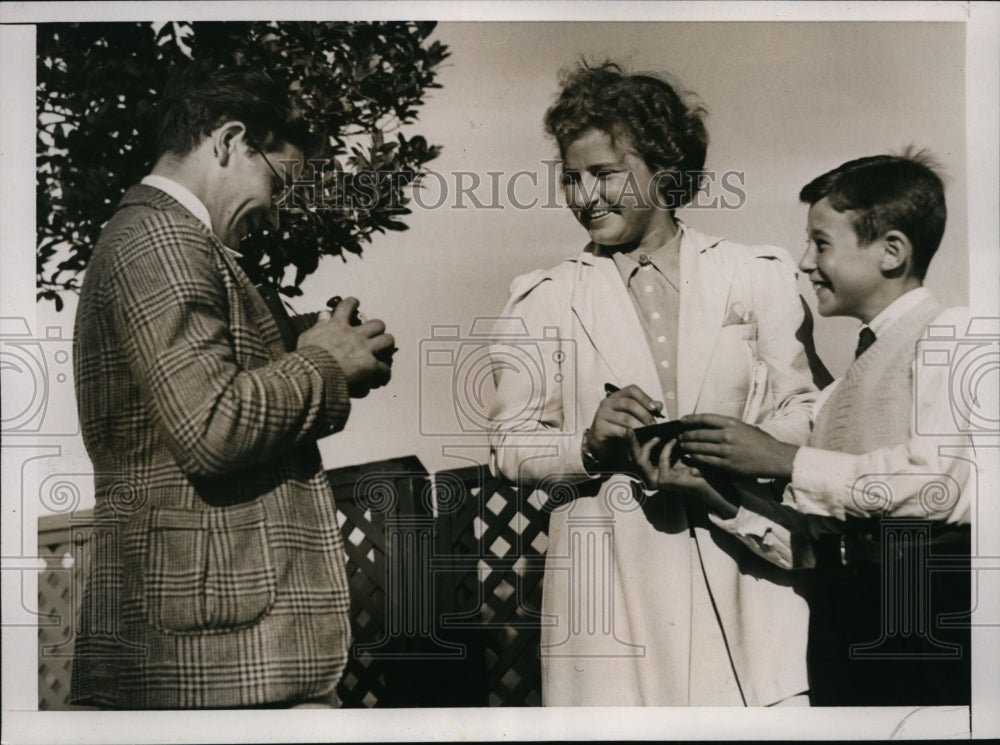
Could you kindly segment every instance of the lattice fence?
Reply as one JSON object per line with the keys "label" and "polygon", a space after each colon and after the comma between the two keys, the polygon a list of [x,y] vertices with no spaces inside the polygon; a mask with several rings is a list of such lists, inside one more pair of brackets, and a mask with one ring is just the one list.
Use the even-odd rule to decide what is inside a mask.
{"label": "lattice fence", "polygon": [[[345,546],[347,572],[351,591],[354,644],[338,692],[345,707],[460,706],[526,706],[541,705],[538,649],[543,566],[548,516],[535,504],[490,477],[484,466],[428,474],[415,456],[329,471]],[[50,558],[39,580],[39,708],[67,709],[70,657],[48,657],[40,652],[57,646],[61,655],[71,654],[74,592],[69,558],[73,555],[69,525],[64,517],[44,518],[39,531],[39,552]],[[86,515],[76,514],[72,522],[77,528]]]}
{"label": "lattice fence", "polygon": [[450,560],[456,612],[444,615],[442,622],[445,628],[475,627],[481,629],[484,644],[483,659],[490,705],[540,705],[540,674],[538,654],[543,563],[547,539],[548,516],[512,489],[491,478],[485,466],[438,473],[436,483],[442,509],[438,517],[437,549],[441,568]]}
{"label": "lattice fence", "polygon": [[68,519],[62,516],[43,518],[40,522],[38,540],[39,555],[45,557],[46,567],[40,574],[38,582],[38,633],[39,663],[38,670],[39,710],[79,708],[67,705],[72,659],[72,620],[78,617],[81,601],[80,593],[74,591],[72,564],[74,552]]}

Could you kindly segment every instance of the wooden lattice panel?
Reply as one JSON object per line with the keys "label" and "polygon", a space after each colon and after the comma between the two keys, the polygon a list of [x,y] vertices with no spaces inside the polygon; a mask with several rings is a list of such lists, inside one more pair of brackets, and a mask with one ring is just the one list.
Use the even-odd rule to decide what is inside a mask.
{"label": "wooden lattice panel", "polygon": [[39,710],[67,710],[87,707],[73,707],[68,704],[72,661],[74,622],[79,613],[82,599],[74,589],[73,550],[68,519],[61,517],[44,517],[39,530],[38,551],[45,563],[45,569],[38,575],[38,645],[39,655],[38,674]]}
{"label": "wooden lattice panel", "polygon": [[450,555],[456,573],[455,591],[457,612],[442,619],[445,629],[477,624],[484,628],[486,684],[490,706],[538,706],[541,702],[539,648],[541,595],[548,516],[537,505],[517,491],[490,477],[484,466],[437,474],[439,481],[462,480],[467,490],[459,506],[439,518],[449,522],[447,528],[439,525],[439,553]]}
{"label": "wooden lattice panel", "polygon": [[[378,640],[384,632],[383,622],[385,601],[384,585],[385,565],[384,518],[345,500],[338,503],[338,517],[341,527],[346,557],[346,570],[351,594],[351,622],[354,645],[370,643]],[[344,707],[371,707],[385,697],[386,682],[377,665],[373,667],[371,654],[355,654],[353,648],[338,688],[338,694]]]}
{"label": "wooden lattice panel", "polygon": [[427,473],[418,460],[412,457],[385,461],[330,472],[346,554],[346,568],[351,594],[351,620],[353,641],[345,671],[337,690],[344,708],[411,705],[405,666],[401,671],[395,656],[406,643],[389,627],[402,599],[386,594],[393,567],[389,560],[393,550],[390,545],[393,521],[400,514],[428,519],[427,531],[432,531],[432,508],[427,486]]}
{"label": "wooden lattice panel", "polygon": [[[540,705],[540,678],[538,652],[542,570],[546,541],[547,514],[492,478],[484,466],[438,473],[431,479],[417,459],[412,457],[329,471],[345,548],[345,563],[351,594],[351,619],[354,641],[338,691],[344,707]],[[39,551],[48,561],[39,578],[39,708],[67,710],[74,620],[80,600],[70,565],[73,552],[68,518],[47,518],[39,533]],[[87,535],[86,512],[73,515],[74,534]]]}

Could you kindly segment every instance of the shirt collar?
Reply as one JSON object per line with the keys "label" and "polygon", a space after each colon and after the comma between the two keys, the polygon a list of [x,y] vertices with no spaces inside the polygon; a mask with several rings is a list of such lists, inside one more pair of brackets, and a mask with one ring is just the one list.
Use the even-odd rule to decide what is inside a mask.
{"label": "shirt collar", "polygon": [[887,327],[902,317],[922,302],[931,297],[930,291],[925,287],[921,286],[902,295],[892,302],[867,324],[877,337]]}
{"label": "shirt collar", "polygon": [[[667,256],[672,252],[677,252],[682,236],[682,231],[678,228],[674,236],[660,247],[651,252],[642,252],[635,250],[629,253],[618,251],[611,255],[626,285],[641,265],[647,262],[653,264],[660,273],[670,279],[676,272],[676,261],[671,261]],[[641,257],[645,256],[645,261]]]}
{"label": "shirt collar", "polygon": [[[161,190],[179,203],[201,222],[205,225],[208,230],[214,233],[210,213],[202,201],[191,191],[179,183],[161,175],[151,174],[146,176],[141,180],[141,184]],[[242,254],[228,247],[224,246],[229,253],[238,258],[242,258]]]}

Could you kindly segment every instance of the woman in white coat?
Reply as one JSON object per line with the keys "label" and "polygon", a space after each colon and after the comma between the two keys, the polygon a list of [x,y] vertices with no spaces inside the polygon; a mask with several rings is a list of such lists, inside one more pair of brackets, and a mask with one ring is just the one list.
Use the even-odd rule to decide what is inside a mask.
{"label": "woman in white coat", "polygon": [[555,266],[516,278],[492,349],[497,391],[490,415],[493,470],[528,494],[534,491],[552,507],[544,584],[541,656],[544,705],[769,705],[798,698],[806,689],[805,651],[808,609],[793,587],[793,574],[765,560],[791,566],[788,531],[722,497],[693,471],[677,463],[674,488],[649,493],[636,479],[634,429],[694,412],[712,412],[743,418],[784,441],[805,442],[814,389],[804,348],[795,335],[804,321],[793,262],[782,248],[742,245],[698,233],[674,218],[674,209],[690,202],[698,189],[708,141],[700,108],[688,105],[669,84],[652,76],[626,75],[613,63],[575,70],[546,116],[546,131],[559,142],[567,201],[591,239],[583,252]]}

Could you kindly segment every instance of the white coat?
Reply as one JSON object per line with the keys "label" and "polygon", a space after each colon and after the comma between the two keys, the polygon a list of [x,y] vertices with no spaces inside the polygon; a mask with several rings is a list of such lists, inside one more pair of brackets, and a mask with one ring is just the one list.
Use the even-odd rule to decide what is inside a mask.
{"label": "white coat", "polygon": [[[766,705],[807,690],[805,660],[808,608],[792,586],[792,574],[763,560],[714,521],[700,519],[675,495],[646,496],[623,474],[599,481],[585,473],[580,442],[605,394],[604,384],[636,385],[662,401],[663,392],[643,329],[614,261],[590,245],[583,253],[552,268],[517,277],[491,350],[498,389],[491,413],[492,466],[498,474],[561,505],[551,514],[544,586],[542,631],[543,701],[546,705],[697,705],[717,702],[704,692],[732,670],[747,705]],[[758,423],[779,439],[800,444],[808,437],[810,407],[816,396],[803,346],[795,337],[803,318],[793,262],[782,248],[738,245],[682,226],[677,364],[677,413],[714,412]],[[692,618],[693,598],[709,592],[715,613]]]}

